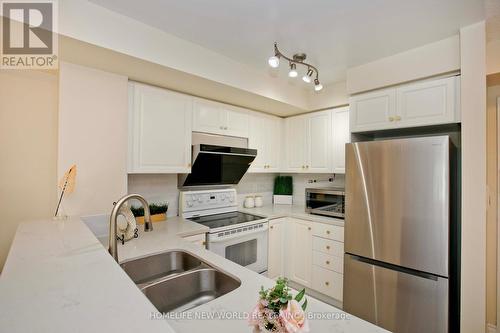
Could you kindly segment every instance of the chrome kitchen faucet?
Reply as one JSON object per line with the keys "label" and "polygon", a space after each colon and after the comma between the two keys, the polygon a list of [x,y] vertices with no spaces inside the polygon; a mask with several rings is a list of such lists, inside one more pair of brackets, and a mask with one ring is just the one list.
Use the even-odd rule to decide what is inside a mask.
{"label": "chrome kitchen faucet", "polygon": [[150,216],[149,204],[144,197],[138,194],[130,194],[125,196],[118,200],[114,206],[110,216],[109,233],[109,240],[108,242],[109,246],[108,251],[118,263],[117,238],[116,239],[117,226],[117,218],[120,214],[120,210],[123,205],[129,200],[134,199],[140,201],[143,206],[144,210],[144,231],[148,232],[153,230],[153,227]]}

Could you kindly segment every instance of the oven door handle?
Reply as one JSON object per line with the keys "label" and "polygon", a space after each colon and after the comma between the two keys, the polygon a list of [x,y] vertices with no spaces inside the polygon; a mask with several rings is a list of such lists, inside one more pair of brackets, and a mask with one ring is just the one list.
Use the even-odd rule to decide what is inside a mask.
{"label": "oven door handle", "polygon": [[216,237],[211,238],[209,234],[209,242],[212,243],[219,243],[236,238],[242,237],[267,231],[268,229],[267,223],[265,224],[264,224],[262,228],[259,228],[255,230],[250,231],[238,232],[226,236]]}

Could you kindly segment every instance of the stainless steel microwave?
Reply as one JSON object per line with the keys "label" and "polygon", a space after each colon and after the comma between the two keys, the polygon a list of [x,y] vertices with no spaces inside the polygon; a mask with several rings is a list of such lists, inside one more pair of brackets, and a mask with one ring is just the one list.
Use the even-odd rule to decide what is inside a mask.
{"label": "stainless steel microwave", "polygon": [[327,188],[306,188],[306,212],[311,214],[320,215],[338,218],[345,218],[345,192],[344,188],[332,187]]}

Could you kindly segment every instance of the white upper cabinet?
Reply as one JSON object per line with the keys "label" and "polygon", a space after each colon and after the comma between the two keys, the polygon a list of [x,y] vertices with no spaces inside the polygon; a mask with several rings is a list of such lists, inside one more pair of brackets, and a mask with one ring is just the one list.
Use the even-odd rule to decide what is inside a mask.
{"label": "white upper cabinet", "polygon": [[194,103],[193,128],[193,131],[215,134],[248,138],[248,115],[245,109],[238,108],[216,102],[200,99],[196,99]]}
{"label": "white upper cabinet", "polygon": [[332,161],[333,165],[333,173],[345,173],[345,144],[350,142],[349,121],[349,107],[340,107],[332,110],[332,116],[333,152],[333,157]]}
{"label": "white upper cabinet", "polygon": [[291,172],[305,172],[308,156],[307,150],[308,146],[308,122],[306,116],[296,116],[285,119],[286,133],[284,144],[286,148],[286,165],[285,170]]}
{"label": "white upper cabinet", "polygon": [[308,133],[307,134],[307,143],[308,161],[306,164],[306,172],[323,173],[328,173],[332,171],[332,130],[331,111],[323,111],[314,113],[307,116]]}
{"label": "white upper cabinet", "polygon": [[215,133],[219,134],[224,132],[225,120],[225,113],[218,103],[203,100],[199,99],[195,99],[193,106],[194,109],[193,114],[193,131],[203,132],[208,133]]}
{"label": "white upper cabinet", "polygon": [[351,132],[359,132],[388,129],[424,126],[460,122],[458,101],[460,77],[452,76],[447,78],[418,82],[387,89],[357,95],[352,97],[350,101],[351,111],[350,124]]}
{"label": "white upper cabinet", "polygon": [[350,99],[350,116],[351,132],[358,132],[389,128],[393,125],[390,119],[394,119],[396,110],[396,94],[395,89],[385,89],[383,90],[357,95]]}
{"label": "white upper cabinet", "polygon": [[332,132],[331,111],[322,111],[309,114],[287,118],[285,121],[286,125],[286,137],[284,143],[286,147],[286,164],[285,171],[291,172],[312,173],[328,173],[332,172]]}
{"label": "white upper cabinet", "polygon": [[224,110],[226,115],[225,126],[225,131],[224,135],[239,137],[248,138],[249,132],[249,118],[247,110],[240,108],[233,107],[227,106]]}
{"label": "white upper cabinet", "polygon": [[397,88],[396,93],[397,109],[396,124],[400,127],[412,127],[435,124],[452,123],[458,120],[455,115],[456,105],[457,76],[443,79],[435,80],[408,85]]}
{"label": "white upper cabinet", "polygon": [[151,86],[135,83],[129,83],[129,173],[189,173],[191,169],[191,134],[192,112],[192,97]]}
{"label": "white upper cabinet", "polygon": [[255,113],[249,113],[249,148],[257,149],[257,156],[249,169],[249,172],[280,172],[280,162],[282,123],[282,118]]}

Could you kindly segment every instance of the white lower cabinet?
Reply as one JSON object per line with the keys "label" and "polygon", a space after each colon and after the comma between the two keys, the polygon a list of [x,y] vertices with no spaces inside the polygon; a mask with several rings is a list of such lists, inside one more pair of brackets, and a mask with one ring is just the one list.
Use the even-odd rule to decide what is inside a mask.
{"label": "white lower cabinet", "polygon": [[269,221],[268,262],[268,272],[267,276],[274,279],[285,276],[284,263],[284,250],[286,233],[285,229],[286,225],[286,218],[281,218]]}
{"label": "white lower cabinet", "polygon": [[268,274],[269,278],[285,277],[294,282],[330,297],[338,301],[342,301],[344,243],[343,227],[315,222],[294,218],[281,218],[270,220],[269,239]]}
{"label": "white lower cabinet", "polygon": [[292,218],[287,219],[289,234],[287,245],[288,247],[286,260],[288,269],[287,276],[289,279],[306,287],[311,287],[311,281],[312,249],[312,228],[310,222],[308,221]]}
{"label": "white lower cabinet", "polygon": [[205,233],[201,234],[183,237],[183,239],[188,241],[201,247],[206,248],[206,234]]}
{"label": "white lower cabinet", "polygon": [[342,301],[343,291],[343,274],[341,274],[319,266],[313,265],[312,270],[312,281],[311,288],[321,293],[331,297],[337,300]]}

